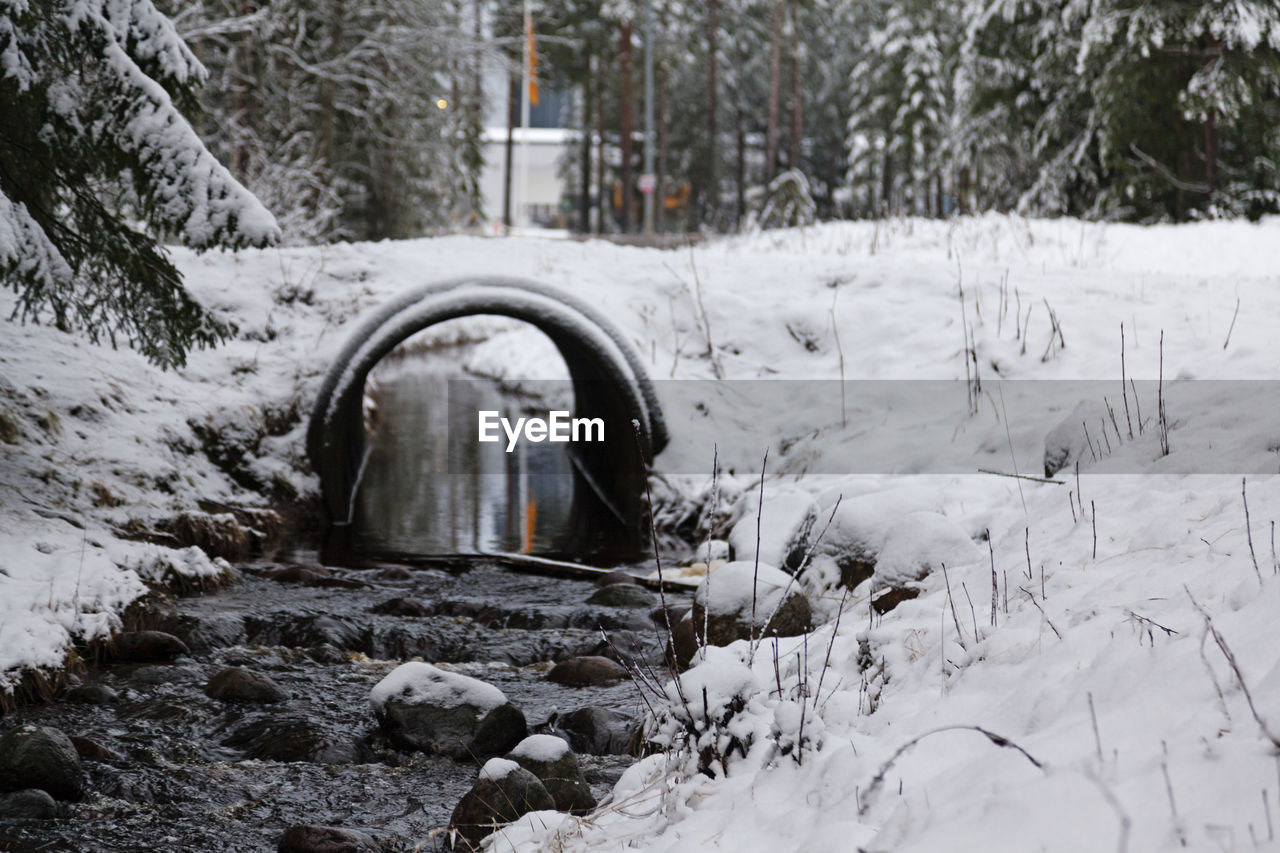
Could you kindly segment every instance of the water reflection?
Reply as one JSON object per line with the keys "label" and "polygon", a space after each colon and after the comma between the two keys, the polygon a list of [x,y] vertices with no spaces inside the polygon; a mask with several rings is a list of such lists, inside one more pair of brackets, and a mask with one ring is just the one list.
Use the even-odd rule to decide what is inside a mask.
{"label": "water reflection", "polygon": [[412,357],[379,368],[376,383],[377,406],[368,459],[358,491],[353,544],[364,556],[468,554],[499,551],[550,554],[566,533],[573,496],[573,473],[563,445],[520,442],[512,453],[505,452],[505,443],[449,442],[450,431],[475,436],[478,410],[495,410],[513,420],[534,410],[546,411],[546,403],[504,392],[495,382],[448,382],[458,376],[456,365],[467,355],[465,345],[447,351]]}

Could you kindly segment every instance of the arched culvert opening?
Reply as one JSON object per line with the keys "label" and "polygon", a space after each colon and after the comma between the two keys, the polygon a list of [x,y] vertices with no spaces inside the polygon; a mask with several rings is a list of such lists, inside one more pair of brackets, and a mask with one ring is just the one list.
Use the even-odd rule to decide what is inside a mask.
{"label": "arched culvert opening", "polygon": [[326,375],[314,407],[308,434],[308,453],[319,478],[331,526],[330,550],[342,551],[348,541],[358,488],[369,451],[363,416],[364,385],[370,372],[387,354],[416,333],[453,319],[478,315],[497,315],[529,323],[549,338],[567,366],[574,404],[572,418],[600,419],[605,426],[602,440],[571,444],[574,496],[564,534],[551,550],[559,555],[628,557],[641,551],[645,542],[644,477],[653,455],[666,445],[667,434],[651,385],[637,355],[618,331],[595,310],[573,297],[532,282],[507,278],[449,280],[404,293],[361,322]]}

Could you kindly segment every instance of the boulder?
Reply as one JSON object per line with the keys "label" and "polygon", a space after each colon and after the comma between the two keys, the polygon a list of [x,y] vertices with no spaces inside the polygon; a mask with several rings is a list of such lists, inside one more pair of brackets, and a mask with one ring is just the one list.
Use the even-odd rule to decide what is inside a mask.
{"label": "boulder", "polygon": [[[765,636],[795,636],[812,629],[812,611],[808,600],[790,575],[768,564],[740,561],[727,564],[704,580],[697,590],[690,618],[695,636],[712,645],[723,646],[736,640]],[[688,638],[681,638],[686,647]]]}
{"label": "boulder", "polygon": [[791,572],[798,570],[809,547],[818,515],[818,505],[812,495],[802,489],[784,488],[765,493],[762,512],[758,511],[759,497],[754,493],[748,493],[735,509],[740,514],[727,539],[734,553],[739,561],[754,561],[757,556],[757,538],[759,543],[758,556],[761,562],[782,567]]}
{"label": "boulder", "polygon": [[60,800],[79,800],[84,794],[84,775],[80,757],[70,739],[58,729],[27,724],[11,729],[0,736],[0,791],[17,791],[30,788],[40,789]]}
{"label": "boulder", "polygon": [[0,820],[33,819],[51,819],[57,817],[57,804],[49,794],[39,789],[25,789],[0,796]]}
{"label": "boulder", "polygon": [[603,656],[591,655],[571,658],[557,663],[546,676],[547,680],[572,687],[602,686],[614,683],[629,677],[627,670],[618,663]]}
{"label": "boulder", "polygon": [[305,717],[288,716],[257,719],[242,725],[222,741],[222,745],[244,750],[246,758],[289,763],[304,762],[328,765],[352,764],[356,758],[356,745],[350,739],[327,732],[321,724]]}
{"label": "boulder", "polygon": [[405,597],[398,597],[374,606],[370,611],[379,614],[406,617],[424,617],[433,615],[434,609],[426,603],[417,599]]}
{"label": "boulder", "polygon": [[682,671],[687,668],[701,644],[690,614],[687,615],[673,625],[667,649],[667,658],[677,671]]}
{"label": "boulder", "polygon": [[381,847],[369,836],[361,832],[336,827],[312,825],[295,825],[287,830],[281,838],[277,847],[278,853],[379,853]]}
{"label": "boulder", "polygon": [[484,765],[473,788],[462,797],[452,813],[450,827],[468,847],[463,849],[478,849],[481,840],[503,825],[517,819],[528,812],[555,809],[554,800],[541,781],[514,761],[495,757]]}
{"label": "boulder", "polygon": [[474,678],[445,671],[426,663],[410,662],[397,667],[373,688],[370,696],[371,704],[380,724],[391,740],[402,747],[446,755],[461,760],[507,752],[527,734],[527,724],[523,715],[498,688]]}
{"label": "boulder", "polygon": [[643,588],[633,583],[621,583],[599,587],[587,600],[586,604],[608,607],[622,607],[651,609],[658,605],[658,598]]}
{"label": "boulder", "polygon": [[272,703],[284,701],[289,698],[285,690],[267,675],[242,667],[230,667],[220,671],[211,678],[205,688],[206,695],[216,700],[232,703]]}
{"label": "boulder", "polygon": [[126,760],[125,756],[114,750],[89,738],[72,735],[69,738],[79,756],[83,760],[103,763],[122,762]]}
{"label": "boulder", "polygon": [[122,632],[113,638],[116,659],[123,662],[143,663],[169,662],[180,656],[189,654],[189,650],[185,643],[174,635],[159,631]]}
{"label": "boulder", "polygon": [[557,736],[545,734],[535,734],[524,739],[506,756],[537,777],[551,796],[557,810],[578,814],[585,814],[596,807],[596,801],[579,766],[576,756],[567,741]]}
{"label": "boulder", "polygon": [[387,581],[406,581],[414,579],[411,571],[406,568],[398,566],[390,566],[377,571],[374,575],[375,579]]}
{"label": "boulder", "polygon": [[575,752],[594,755],[608,755],[625,754],[630,735],[631,721],[625,716],[607,708],[595,706],[587,706],[559,716],[554,725],[567,736],[569,744]]}
{"label": "boulder", "polygon": [[986,558],[986,551],[978,547],[964,530],[954,521],[939,513],[919,511],[907,514],[888,531],[877,561],[872,584],[874,590],[889,586],[902,586],[910,582],[919,580],[940,569],[943,564],[956,567]]}
{"label": "boulder", "polygon": [[594,585],[598,588],[603,588],[612,585],[637,585],[637,581],[634,575],[623,570],[618,569],[602,573],[596,580]]}
{"label": "boulder", "polygon": [[119,702],[119,695],[117,691],[103,684],[83,684],[68,690],[64,698],[68,703],[98,705],[114,703]]}

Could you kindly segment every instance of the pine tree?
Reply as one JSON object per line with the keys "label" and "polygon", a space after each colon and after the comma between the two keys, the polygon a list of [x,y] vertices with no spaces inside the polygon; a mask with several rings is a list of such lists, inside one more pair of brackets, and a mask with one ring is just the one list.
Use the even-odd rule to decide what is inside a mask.
{"label": "pine tree", "polygon": [[[227,332],[182,287],[180,276],[156,238],[170,235],[195,248],[257,246],[274,242],[279,234],[274,218],[211,155],[179,110],[194,106],[194,90],[206,73],[162,14],[147,0],[0,0],[0,275],[19,295],[18,314],[29,321],[51,321],[60,329],[84,328],[92,338],[124,339],[158,364],[181,365],[190,346],[214,343]],[[136,229],[135,221],[146,225],[150,234]]]}

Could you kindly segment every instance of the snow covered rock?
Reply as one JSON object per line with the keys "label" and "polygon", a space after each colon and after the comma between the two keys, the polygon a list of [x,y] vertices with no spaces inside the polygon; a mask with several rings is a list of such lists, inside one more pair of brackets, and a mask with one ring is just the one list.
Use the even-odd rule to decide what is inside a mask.
{"label": "snow covered rock", "polygon": [[554,800],[541,781],[535,775],[510,759],[492,758],[484,765],[473,788],[460,799],[450,818],[450,827],[469,847],[461,848],[455,844],[455,849],[478,849],[480,841],[504,824],[508,823],[531,811],[555,810]]}
{"label": "snow covered rock", "polygon": [[736,640],[768,635],[795,636],[811,629],[812,613],[810,603],[792,577],[779,569],[762,562],[757,566],[754,562],[738,561],[729,563],[707,577],[698,588],[690,617],[694,631],[701,637],[705,630],[705,642],[722,647]]}
{"label": "snow covered rock", "polygon": [[58,729],[27,724],[11,729],[0,737],[0,791],[13,791],[33,788],[42,790],[60,800],[80,800],[84,793],[84,780],[81,760],[74,746],[66,735]]}
{"label": "snow covered rock", "polygon": [[380,724],[392,740],[406,747],[462,759],[505,752],[521,740],[527,732],[526,721],[521,711],[511,704],[498,688],[474,678],[445,671],[426,663],[410,662],[397,667],[371,690],[370,701]]}
{"label": "snow covered rock", "polygon": [[799,568],[810,543],[818,512],[818,504],[810,493],[795,488],[783,488],[765,492],[762,511],[758,493],[747,493],[736,508],[739,516],[727,539],[737,560],[754,561],[757,555],[757,528],[759,532],[759,560],[794,572]]}
{"label": "snow covered rock", "polygon": [[928,496],[915,489],[897,489],[864,495],[841,501],[815,550],[816,555],[829,556],[834,560],[839,570],[841,585],[852,589],[872,575],[889,531],[907,514],[929,507]]}
{"label": "snow covered rock", "polygon": [[537,777],[552,797],[556,809],[573,813],[587,813],[596,807],[596,801],[579,766],[576,756],[564,739],[553,735],[537,734],[525,738],[506,756]]}
{"label": "snow covered rock", "polygon": [[1090,449],[1090,440],[1099,440],[1105,427],[1108,413],[1104,403],[1094,400],[1086,400],[1081,402],[1045,436],[1043,462],[1045,477],[1051,477],[1058,472],[1071,467],[1074,463],[1092,459],[1097,453]]}
{"label": "snow covered rock", "polygon": [[890,529],[876,563],[873,582],[875,588],[900,586],[908,582],[918,580],[939,569],[944,563],[956,566],[968,564],[984,556],[982,551],[956,523],[939,513],[921,511],[908,514]]}

